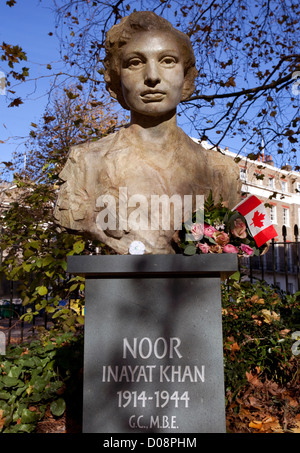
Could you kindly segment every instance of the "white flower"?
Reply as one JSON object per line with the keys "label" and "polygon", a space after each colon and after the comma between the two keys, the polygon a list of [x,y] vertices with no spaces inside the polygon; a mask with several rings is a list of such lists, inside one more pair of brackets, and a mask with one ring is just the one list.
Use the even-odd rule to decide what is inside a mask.
{"label": "white flower", "polygon": [[145,251],[145,245],[140,241],[133,241],[130,245],[129,249],[129,253],[132,255],[143,255]]}
{"label": "white flower", "polygon": [[225,225],[226,224],[222,223],[215,221],[214,224],[214,226],[218,231],[223,230],[225,229]]}

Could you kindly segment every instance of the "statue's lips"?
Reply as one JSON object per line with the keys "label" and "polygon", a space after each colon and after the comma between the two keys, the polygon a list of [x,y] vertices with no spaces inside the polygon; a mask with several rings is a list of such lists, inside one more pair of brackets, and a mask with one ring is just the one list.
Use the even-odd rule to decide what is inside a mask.
{"label": "statue's lips", "polygon": [[166,95],[166,93],[165,92],[157,91],[146,91],[141,94],[141,99],[145,102],[158,102],[162,100],[163,100]]}

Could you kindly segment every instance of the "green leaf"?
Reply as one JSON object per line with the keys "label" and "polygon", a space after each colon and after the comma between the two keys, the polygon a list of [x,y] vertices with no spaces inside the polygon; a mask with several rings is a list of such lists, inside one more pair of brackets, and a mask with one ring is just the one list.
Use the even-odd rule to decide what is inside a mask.
{"label": "green leaf", "polygon": [[36,261],[36,266],[39,268],[41,268],[43,263],[43,259],[42,258],[38,258]]}
{"label": "green leaf", "polygon": [[23,268],[26,272],[30,272],[32,269],[32,264],[24,263],[23,264],[22,268],[23,266]]}
{"label": "green leaf", "polygon": [[85,246],[85,242],[81,240],[76,242],[75,242],[73,246],[73,248],[74,252],[78,254],[82,252],[84,250]]}
{"label": "green leaf", "polygon": [[30,411],[29,409],[23,409],[21,417],[21,423],[24,424],[29,424],[38,422],[39,416],[37,412]]}
{"label": "green leaf", "polygon": [[45,388],[45,387],[48,383],[48,381],[47,376],[38,376],[36,377],[31,379],[30,384],[31,386],[32,384],[35,393],[40,392],[42,392]]}
{"label": "green leaf", "polygon": [[38,250],[40,249],[40,245],[41,245],[39,241],[31,241],[28,243],[28,247],[33,248]]}
{"label": "green leaf", "polygon": [[237,271],[231,275],[230,276],[229,278],[233,280],[238,281],[240,280],[240,273],[241,272]]}
{"label": "green leaf", "polygon": [[215,244],[216,244],[216,241],[211,237],[207,237],[210,243]]}
{"label": "green leaf", "polygon": [[33,314],[31,313],[27,313],[23,315],[22,315],[20,319],[25,321],[26,322],[31,323],[33,318]]}
{"label": "green leaf", "polygon": [[33,367],[35,366],[35,362],[33,358],[26,358],[26,356],[23,356],[21,360],[23,361],[21,362],[23,367]]}
{"label": "green leaf", "polygon": [[31,423],[32,424],[28,424],[20,423],[21,424],[17,424],[11,427],[9,427],[3,432],[6,433],[17,433],[21,432],[30,433],[34,431],[35,429],[35,424]]}
{"label": "green leaf", "polygon": [[47,294],[48,293],[48,289],[44,286],[41,286],[37,288],[38,294],[41,296],[43,296]]}
{"label": "green leaf", "polygon": [[196,248],[194,245],[189,245],[185,248],[184,253],[184,254],[190,256],[195,255],[197,249]]}
{"label": "green leaf", "polygon": [[79,284],[80,283],[75,283],[77,284],[73,284],[70,288],[70,292],[72,292],[76,289],[78,288]]}
{"label": "green leaf", "polygon": [[43,267],[44,267],[50,264],[56,260],[51,256],[49,255],[47,256],[43,259]]}
{"label": "green leaf", "polygon": [[18,387],[15,392],[17,397],[20,397],[18,396],[22,395],[23,392],[27,391],[27,385],[22,386],[24,387]]}
{"label": "green leaf", "polygon": [[17,366],[14,366],[10,368],[8,375],[10,377],[16,378],[18,379],[22,371],[22,368]]}
{"label": "green leaf", "polygon": [[4,386],[8,388],[13,387],[19,384],[21,382],[17,379],[19,378],[8,376],[3,376],[2,379]]}
{"label": "green leaf", "polygon": [[46,276],[52,278],[55,272],[54,270],[52,271],[47,271],[45,274]]}
{"label": "green leaf", "polygon": [[65,272],[67,269],[67,262],[64,260],[62,260],[58,263],[57,261],[57,264],[60,264],[60,265]]}
{"label": "green leaf", "polygon": [[50,406],[51,413],[55,416],[62,416],[66,408],[66,404],[64,399],[63,398],[59,398],[58,400],[52,402]]}
{"label": "green leaf", "polygon": [[8,400],[10,397],[10,393],[5,391],[1,391],[0,394],[0,400]]}
{"label": "green leaf", "polygon": [[38,311],[39,311],[46,307],[47,305],[47,299],[46,301],[45,299],[40,302],[42,303],[37,303],[35,306],[35,310]]}

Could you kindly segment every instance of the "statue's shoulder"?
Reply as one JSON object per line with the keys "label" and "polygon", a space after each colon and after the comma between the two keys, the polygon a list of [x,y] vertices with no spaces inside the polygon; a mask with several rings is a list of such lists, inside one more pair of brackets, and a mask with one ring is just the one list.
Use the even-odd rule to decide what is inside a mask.
{"label": "statue's shoulder", "polygon": [[200,153],[205,156],[208,162],[212,162],[210,163],[215,166],[221,165],[222,166],[228,165],[233,168],[237,167],[237,165],[233,158],[227,155],[221,151],[216,149],[208,148],[203,145],[201,141],[196,139],[190,138],[190,140],[192,143],[193,148],[196,152]]}
{"label": "statue's shoulder", "polygon": [[95,165],[95,159],[99,162],[108,153],[117,146],[117,144],[121,139],[120,135],[120,131],[109,134],[106,136],[94,141],[90,141],[82,143],[75,145],[70,149],[66,163],[59,176],[63,181],[67,180],[70,174],[77,174],[82,177],[84,171],[90,167]]}
{"label": "statue's shoulder", "polygon": [[78,161],[82,159],[89,160],[96,155],[99,157],[104,157],[120,140],[122,133],[121,131],[117,131],[101,138],[97,140],[85,142],[81,144],[75,145],[71,150],[69,156],[71,160]]}
{"label": "statue's shoulder", "polygon": [[194,151],[196,157],[200,154],[207,156],[209,155],[209,150],[208,150],[201,144],[201,140],[194,138],[193,138],[188,135],[181,129],[179,129],[179,130],[181,134],[181,140],[188,149]]}

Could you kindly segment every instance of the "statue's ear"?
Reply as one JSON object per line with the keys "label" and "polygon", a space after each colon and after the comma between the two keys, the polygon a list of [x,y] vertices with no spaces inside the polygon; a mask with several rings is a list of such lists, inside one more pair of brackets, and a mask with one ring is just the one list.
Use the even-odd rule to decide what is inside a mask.
{"label": "statue's ear", "polygon": [[112,98],[117,100],[118,97],[114,90],[110,89],[112,88],[107,88],[107,89],[109,93]]}
{"label": "statue's ear", "polygon": [[113,89],[110,84],[106,84],[106,88],[110,95],[113,99],[117,100],[122,107],[127,110],[130,110],[125,101],[123,96],[121,87],[119,88],[115,86]]}
{"label": "statue's ear", "polygon": [[182,95],[181,100],[182,101],[188,100],[191,97],[195,90],[195,80],[198,74],[197,68],[193,67],[186,73],[182,91]]}

